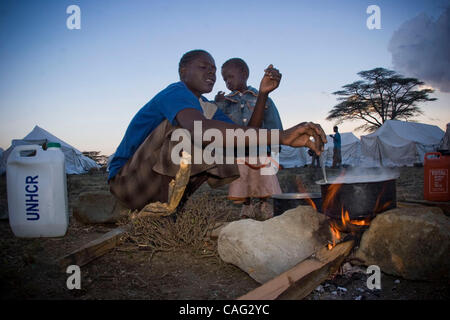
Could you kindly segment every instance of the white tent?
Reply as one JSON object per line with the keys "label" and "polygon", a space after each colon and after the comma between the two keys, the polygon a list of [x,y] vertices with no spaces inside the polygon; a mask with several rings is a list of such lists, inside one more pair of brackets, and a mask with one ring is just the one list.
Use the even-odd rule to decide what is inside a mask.
{"label": "white tent", "polygon": [[106,171],[109,172],[109,170],[110,164],[115,154],[115,152],[109,156],[107,162]]}
{"label": "white tent", "polygon": [[279,160],[281,165],[285,168],[303,167],[303,166],[307,164],[307,149],[303,147],[299,148],[289,147],[291,146],[282,145],[281,147],[281,151],[279,155]]}
{"label": "white tent", "polygon": [[12,140],[11,146],[5,151],[1,157],[0,168],[0,174],[3,174],[6,170],[7,159],[14,146],[35,144],[42,145],[47,142],[56,142],[61,144],[61,148],[65,156],[66,174],[80,174],[88,172],[92,168],[99,168],[100,166],[93,160],[83,155],[80,151],[43,129],[36,125],[33,130],[26,136],[22,139],[18,139]]}
{"label": "white tent", "polygon": [[371,134],[365,136],[361,136],[361,153],[362,151],[361,165],[365,167],[375,167],[384,166],[388,167],[401,166],[412,166],[416,163],[423,163],[425,153],[435,151],[444,135],[444,131],[437,126],[420,123],[399,121],[397,120],[387,120],[378,130]]}
{"label": "white tent", "polygon": [[446,152],[450,152],[450,123],[447,123],[446,130],[446,131],[443,138],[441,140],[438,149],[441,151]]}

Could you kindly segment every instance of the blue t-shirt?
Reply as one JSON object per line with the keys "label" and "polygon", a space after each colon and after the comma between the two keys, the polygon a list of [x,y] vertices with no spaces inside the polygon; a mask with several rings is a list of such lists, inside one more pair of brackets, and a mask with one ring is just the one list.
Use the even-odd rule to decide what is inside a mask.
{"label": "blue t-shirt", "polygon": [[336,132],[333,138],[334,145],[334,149],[335,148],[341,149],[341,137],[339,133],[340,132]]}
{"label": "blue t-shirt", "polygon": [[[152,131],[162,122],[166,119],[173,125],[177,125],[176,116],[178,112],[184,109],[191,108],[196,109],[203,113],[203,110],[198,99],[187,87],[182,81],[172,84],[160,92],[138,111],[130,123],[126,131],[125,135],[117,149],[109,165],[109,175],[108,180],[114,177],[117,173],[133,155],[139,147]],[[233,123],[219,108],[214,115],[212,119]],[[202,100],[207,101],[205,97],[201,96]]]}

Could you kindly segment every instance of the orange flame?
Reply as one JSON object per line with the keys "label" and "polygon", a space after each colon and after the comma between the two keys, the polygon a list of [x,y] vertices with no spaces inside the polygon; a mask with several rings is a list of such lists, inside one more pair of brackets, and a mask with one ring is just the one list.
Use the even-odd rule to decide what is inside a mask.
{"label": "orange flame", "polygon": [[343,209],[342,207],[342,213],[341,217],[342,223],[344,227],[348,224],[356,225],[360,226],[369,225],[370,223],[370,219],[366,218],[367,219],[355,220],[351,220],[349,216],[349,213],[346,209],[345,214]]}
{"label": "orange flame", "polygon": [[324,209],[329,208],[336,195],[340,188],[341,188],[342,184],[333,184],[329,185],[325,199],[323,201],[323,205],[322,205]]}
{"label": "orange flame", "polygon": [[353,220],[352,219],[351,224],[360,226],[369,225],[370,223],[371,222],[367,220],[369,219],[364,219],[366,220]]}
{"label": "orange flame", "polygon": [[[330,207],[332,203],[335,198],[337,193],[342,186],[344,184],[340,183],[329,183],[325,198],[323,200],[322,204],[322,208],[325,210]],[[337,180],[345,175],[345,171],[342,171],[339,175],[338,179],[335,180]]]}
{"label": "orange flame", "polygon": [[330,229],[332,236],[332,244],[330,243],[327,245],[328,249],[329,250],[330,250],[336,246],[337,242],[337,241],[341,239],[341,234],[337,228],[332,224],[330,224]]}
{"label": "orange flame", "polygon": [[[370,223],[370,218],[359,220],[351,220],[349,216],[349,212],[342,207],[341,210],[341,217],[342,227],[346,228],[347,226],[352,225],[362,226],[369,225]],[[341,233],[333,222],[331,222],[330,225],[330,229],[332,237],[332,245],[330,242],[327,246],[329,251],[330,250],[332,249],[336,246],[338,239],[339,241],[342,237]]]}
{"label": "orange flame", "polygon": [[374,211],[375,213],[382,212],[389,207],[392,202],[393,201],[389,201],[385,203],[381,206],[380,206],[377,204]]}
{"label": "orange flame", "polygon": [[[308,193],[304,187],[301,181],[299,180],[297,180],[297,189],[299,193]],[[313,200],[310,198],[305,198],[305,199],[309,205],[313,207],[313,209],[317,211],[317,207]]]}
{"label": "orange flame", "polygon": [[[352,230],[351,225],[358,226],[368,226],[373,216],[370,216],[364,219],[356,220],[351,220],[348,210],[344,210],[343,205],[341,208],[341,223],[339,227],[335,221],[330,221],[330,230],[332,237],[332,243],[329,243],[327,246],[329,250],[333,249],[342,236],[339,230],[341,227],[347,230]],[[342,186],[342,184],[330,184],[328,187],[327,193],[322,205],[324,210],[331,207],[335,198],[337,193]],[[378,195],[375,207],[373,213],[381,212],[388,208],[392,202],[389,201],[380,206],[381,199],[383,195],[386,190],[386,184],[383,188],[382,192]]]}
{"label": "orange flame", "polygon": [[307,198],[306,200],[313,208],[313,209],[317,211],[317,207],[314,202],[313,202],[311,198]]}
{"label": "orange flame", "polygon": [[381,199],[385,192],[386,191],[387,183],[385,183],[382,190],[378,196],[376,202],[375,207],[373,211],[375,213],[383,212],[385,209],[389,207],[392,202],[393,201],[389,201],[385,203],[382,205],[380,205]]}

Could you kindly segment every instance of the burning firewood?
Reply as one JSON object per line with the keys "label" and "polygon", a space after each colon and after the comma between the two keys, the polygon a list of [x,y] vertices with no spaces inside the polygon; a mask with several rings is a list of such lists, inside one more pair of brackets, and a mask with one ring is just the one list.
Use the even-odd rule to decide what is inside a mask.
{"label": "burning firewood", "polygon": [[333,274],[337,272],[339,268],[354,246],[354,241],[348,241],[339,244],[330,250],[325,247],[316,252],[315,256],[301,262],[294,267],[246,294],[238,298],[238,300],[263,300],[286,299],[302,299],[315,289],[318,285],[329,278]]}
{"label": "burning firewood", "polygon": [[349,237],[345,237],[341,232],[348,232],[353,239],[360,238],[362,232],[370,225],[371,217],[367,217],[366,219],[354,220],[350,219],[348,211],[344,211],[342,207],[341,221],[329,218],[330,232],[332,237],[332,241],[327,246],[330,251],[335,246],[340,242],[347,241]]}

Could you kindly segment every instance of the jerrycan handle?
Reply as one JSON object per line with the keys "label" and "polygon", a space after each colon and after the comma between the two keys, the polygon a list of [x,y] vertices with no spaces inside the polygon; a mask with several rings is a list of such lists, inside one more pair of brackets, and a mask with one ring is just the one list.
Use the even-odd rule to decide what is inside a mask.
{"label": "jerrycan handle", "polygon": [[439,160],[441,157],[441,153],[439,152],[429,152],[425,154],[425,160],[433,159],[434,158],[429,158],[429,156],[436,156]]}
{"label": "jerrycan handle", "polygon": [[[40,145],[23,145],[19,146],[16,146],[13,150],[11,154],[12,157],[21,158],[33,157],[36,156],[37,152],[38,152],[43,149],[42,148]],[[25,153],[25,151],[31,151],[31,153]]]}

